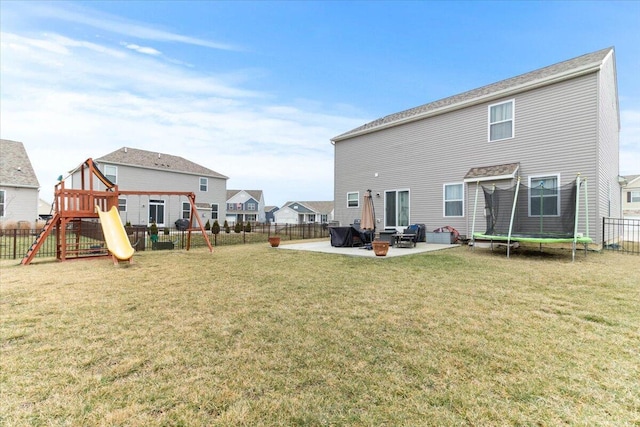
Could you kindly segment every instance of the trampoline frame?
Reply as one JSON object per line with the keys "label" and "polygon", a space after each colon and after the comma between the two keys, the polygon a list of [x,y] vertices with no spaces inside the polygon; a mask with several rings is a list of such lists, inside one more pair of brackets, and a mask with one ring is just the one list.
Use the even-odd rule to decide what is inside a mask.
{"label": "trampoline frame", "polygon": [[[580,174],[577,174],[575,182],[576,187],[575,216],[574,220],[573,235],[569,236],[563,236],[555,234],[542,235],[538,234],[513,234],[512,232],[518,197],[521,178],[522,177],[518,176],[514,197],[509,227],[509,231],[507,235],[501,234],[494,234],[490,235],[475,232],[476,213],[477,209],[479,188],[481,187],[480,181],[476,181],[476,189],[474,205],[474,212],[472,226],[472,236],[471,243],[475,249],[475,240],[478,239],[494,241],[506,242],[507,250],[507,258],[510,258],[510,250],[512,242],[539,243],[541,248],[543,243],[572,243],[572,262],[575,258],[577,244],[583,244],[586,256],[589,243],[593,243],[589,235],[589,219],[588,202],[587,179],[581,179]],[[585,224],[586,232],[584,236],[578,233],[580,208],[580,187],[584,187],[584,205],[586,216]]]}

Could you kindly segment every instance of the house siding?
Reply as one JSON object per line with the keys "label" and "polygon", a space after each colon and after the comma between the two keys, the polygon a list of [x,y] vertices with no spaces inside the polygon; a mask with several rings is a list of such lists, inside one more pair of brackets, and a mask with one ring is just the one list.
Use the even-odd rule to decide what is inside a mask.
{"label": "house siding", "polygon": [[598,121],[598,135],[600,142],[598,154],[598,168],[599,174],[597,182],[599,186],[597,190],[597,218],[608,217],[622,217],[622,207],[620,199],[620,186],[618,181],[619,171],[619,130],[620,126],[618,112],[615,73],[615,64],[612,52],[603,63],[599,77],[599,89],[598,106],[599,110]]}
{"label": "house siding", "polygon": [[33,224],[38,220],[38,197],[39,193],[38,189],[7,186],[0,186],[0,190],[5,190],[4,216],[0,217],[0,221],[4,222],[21,221],[27,221]]}
{"label": "house siding", "polygon": [[[360,209],[347,209],[346,204],[346,192],[360,191],[361,199],[366,189],[382,194],[380,198],[373,196],[379,229],[384,222],[384,191],[396,189],[410,189],[410,223],[425,223],[429,230],[449,224],[464,234],[470,234],[475,194],[475,184],[466,186],[464,218],[443,217],[443,183],[461,183],[469,168],[519,162],[521,175],[525,183],[528,176],[560,173],[562,185],[573,181],[579,172],[584,177],[596,178],[597,158],[598,79],[596,72],[579,77],[457,110],[342,140],[335,143],[335,218],[342,224],[348,224],[360,215]],[[488,142],[488,105],[513,99],[515,103],[515,138],[492,142]],[[590,221],[590,235],[596,235],[598,229],[594,221]],[[484,231],[484,218],[479,230],[476,222],[476,231]],[[595,197],[591,197],[590,204],[595,208]],[[502,185],[514,185],[515,181],[508,181]],[[483,204],[478,206],[478,212],[482,212]],[[595,196],[595,188],[590,190]]]}

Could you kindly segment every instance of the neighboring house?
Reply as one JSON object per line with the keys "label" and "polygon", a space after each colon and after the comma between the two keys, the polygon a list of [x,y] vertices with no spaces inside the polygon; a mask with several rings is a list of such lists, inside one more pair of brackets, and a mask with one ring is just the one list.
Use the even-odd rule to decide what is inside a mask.
{"label": "neighboring house", "polygon": [[44,220],[46,220],[52,217],[52,204],[40,198],[38,202],[38,218]]}
{"label": "neighboring house", "polygon": [[0,139],[0,222],[17,221],[24,221],[35,222],[38,218],[39,183],[23,143],[15,141]]}
{"label": "neighboring house", "polygon": [[267,223],[271,223],[275,222],[275,213],[279,208],[276,206],[265,206],[264,210],[265,214],[265,220]]}
{"label": "neighboring house", "polygon": [[264,199],[262,190],[227,190],[226,207],[227,212],[226,217],[227,221],[231,223],[242,222],[265,222]]}
{"label": "neighboring house", "polygon": [[[122,191],[145,191],[194,192],[198,214],[203,221],[225,218],[226,212],[226,176],[178,156],[125,147],[94,160],[101,172]],[[186,197],[158,194],[160,195],[122,195],[119,199],[119,209],[121,218],[124,223],[129,222],[133,225],[148,225],[155,221],[158,226],[174,227],[177,219],[190,218],[190,205]],[[80,174],[76,169],[72,176],[72,188],[81,188]],[[103,191],[104,187],[100,182],[100,188],[95,188]]]}
{"label": "neighboring house", "polygon": [[274,213],[274,222],[278,224],[299,224],[318,223],[323,224],[333,220],[334,214],[334,203],[331,201],[293,201],[286,203]]}
{"label": "neighboring house", "polygon": [[640,175],[628,175],[622,177],[622,190],[623,212],[623,218],[636,218],[640,219]]}
{"label": "neighboring house", "polygon": [[[333,138],[335,153],[335,186],[336,220],[347,225],[360,216],[363,197],[367,188],[372,190],[377,222],[384,228],[402,229],[409,224],[424,223],[428,230],[450,225],[464,235],[471,235],[477,184],[505,188],[516,184],[517,179],[530,187],[544,181],[548,190],[574,181],[578,173],[588,181],[589,236],[600,243],[602,216],[620,216],[621,206],[618,179],[619,159],[619,117],[614,48],[608,48],[378,119]],[[477,210],[476,231],[484,232],[484,201],[481,197]],[[586,223],[582,208],[581,225]]]}

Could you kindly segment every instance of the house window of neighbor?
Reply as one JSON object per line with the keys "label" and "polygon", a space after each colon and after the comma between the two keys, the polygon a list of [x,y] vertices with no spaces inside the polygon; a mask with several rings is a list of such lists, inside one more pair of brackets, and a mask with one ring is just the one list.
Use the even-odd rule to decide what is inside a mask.
{"label": "house window of neighbor", "polygon": [[513,138],[514,134],[514,99],[506,102],[498,104],[489,105],[489,141],[494,141]]}
{"label": "house window of neighbor", "polygon": [[309,214],[308,217],[308,222],[310,223],[314,223],[316,218],[315,214]]}
{"label": "house window of neighbor", "polygon": [[5,215],[5,190],[0,190],[0,217],[4,217]]}
{"label": "house window of neighbor", "polygon": [[328,216],[326,214],[322,214],[321,217],[321,223],[327,223],[328,221]]}
{"label": "house window of neighbor", "polygon": [[385,227],[407,227],[409,224],[409,190],[393,190],[385,192]]}
{"label": "house window of neighbor", "polygon": [[558,189],[559,179],[559,175],[549,175],[551,176],[529,177],[529,216],[556,216],[560,215],[560,199]]}
{"label": "house window of neighbor", "polygon": [[114,184],[117,184],[117,166],[108,165],[104,165],[104,174],[107,179]]}
{"label": "house window of neighbor", "polygon": [[218,219],[218,213],[219,209],[218,208],[218,204],[211,204],[211,219],[216,220]]}
{"label": "house window of neighbor", "polygon": [[464,188],[462,183],[455,183],[451,184],[444,184],[444,217],[463,217],[464,195]]}
{"label": "house window of neighbor", "polygon": [[627,202],[632,203],[636,203],[640,202],[640,191],[629,191],[627,194]]}
{"label": "house window of neighbor", "polygon": [[347,207],[352,208],[358,208],[359,206],[359,192],[349,192],[351,193],[347,193]]}
{"label": "house window of neighbor", "polygon": [[182,219],[189,219],[190,217],[191,208],[191,204],[188,202],[182,202]]}
{"label": "house window of neighbor", "polygon": [[209,191],[208,190],[208,178],[201,177],[199,181],[200,181],[200,191],[205,192]]}
{"label": "house window of neighbor", "polygon": [[126,212],[127,210],[127,199],[123,198],[119,198],[118,201],[118,211],[121,212]]}
{"label": "house window of neighbor", "polygon": [[248,202],[250,203],[247,203],[247,210],[251,211],[255,211],[256,209],[256,204],[252,202]]}

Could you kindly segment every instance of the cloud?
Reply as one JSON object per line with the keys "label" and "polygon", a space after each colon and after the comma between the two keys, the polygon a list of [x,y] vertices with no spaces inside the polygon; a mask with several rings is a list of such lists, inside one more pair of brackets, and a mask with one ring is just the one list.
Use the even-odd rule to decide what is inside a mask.
{"label": "cloud", "polygon": [[159,51],[153,48],[149,47],[143,47],[136,44],[132,44],[124,42],[121,42],[121,46],[122,45],[127,48],[145,54],[156,56],[162,55],[163,54]]}
{"label": "cloud", "polygon": [[164,61],[161,52],[132,43],[112,46],[53,33],[27,36],[6,31],[1,37],[2,77],[0,113],[2,117],[2,138],[18,140],[25,144],[40,181],[42,197],[50,201],[57,175],[66,173],[91,156],[96,158],[125,146],[179,155],[230,177],[228,188],[263,189],[267,204],[280,205],[290,199],[310,199],[329,200],[333,199],[333,150],[329,138],[366,120],[343,115],[344,106],[329,107],[302,100],[287,104],[281,103],[271,94],[243,88],[255,75],[245,69],[223,74],[206,73]]}

